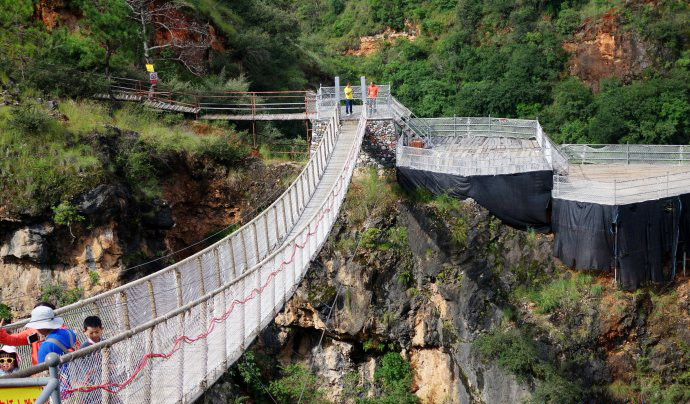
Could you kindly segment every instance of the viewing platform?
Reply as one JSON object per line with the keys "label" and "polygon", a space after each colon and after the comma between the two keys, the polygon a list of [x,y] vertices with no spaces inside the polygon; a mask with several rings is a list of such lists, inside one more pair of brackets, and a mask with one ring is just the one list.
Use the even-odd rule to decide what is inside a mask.
{"label": "viewing platform", "polygon": [[411,119],[409,123],[415,133],[424,132],[429,134],[422,139],[423,147],[414,141],[415,136],[409,136],[398,144],[398,166],[407,167],[439,173],[463,176],[499,175],[538,171],[553,170],[560,172],[567,172],[567,163],[565,158],[544,134],[538,121],[528,120],[489,118],[421,118]]}
{"label": "viewing platform", "polygon": [[690,146],[666,145],[562,145],[561,150],[568,156],[569,164],[568,175],[554,174],[553,198],[606,205],[622,205],[666,198],[690,193]]}

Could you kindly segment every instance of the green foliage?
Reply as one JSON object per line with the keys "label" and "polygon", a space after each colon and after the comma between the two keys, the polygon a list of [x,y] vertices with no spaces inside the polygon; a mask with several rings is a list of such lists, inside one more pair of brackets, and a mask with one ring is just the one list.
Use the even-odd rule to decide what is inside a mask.
{"label": "green foliage", "polygon": [[3,322],[7,323],[11,322],[12,318],[11,308],[7,305],[3,303],[0,303],[0,320],[5,321]]}
{"label": "green foliage", "polygon": [[586,274],[578,273],[566,279],[558,279],[551,282],[542,287],[529,292],[529,299],[535,302],[541,313],[549,313],[554,311],[561,307],[574,305],[578,303],[583,295],[588,291],[595,292],[595,290],[591,287],[593,280],[592,276]]}
{"label": "green foliage", "polygon": [[443,194],[436,197],[432,200],[431,205],[438,209],[439,213],[444,216],[447,216],[460,210],[460,202],[458,199],[451,196],[447,194]]}
{"label": "green foliage", "polygon": [[411,271],[403,271],[398,274],[398,280],[401,285],[407,287],[411,285],[414,279],[413,275]]}
{"label": "green foliage", "polygon": [[522,333],[517,330],[511,330],[504,332],[497,331],[491,334],[481,336],[474,341],[473,345],[484,358],[496,360],[499,365],[517,376],[523,381],[533,373],[533,368],[538,362],[537,354],[531,341]]}
{"label": "green foliage", "polygon": [[71,225],[76,222],[80,222],[85,220],[85,217],[79,213],[76,207],[67,201],[64,201],[57,206],[52,207],[53,213],[53,219],[56,224],[60,225],[64,225],[68,227],[73,238],[75,236],[72,234]]}
{"label": "green foliage", "polygon": [[380,178],[375,169],[370,169],[366,174],[354,177],[345,202],[344,207],[348,214],[348,220],[352,223],[357,224],[362,222],[367,218],[391,211],[397,199],[392,182],[391,178]]}
{"label": "green foliage", "polygon": [[[282,378],[272,381],[268,388],[271,393],[278,402],[296,402],[301,396],[302,402],[311,404],[328,403],[324,398],[324,393],[320,390],[316,376],[311,373],[304,365],[292,364],[281,368]],[[304,386],[304,391],[302,392]]]}
{"label": "green foliage", "polygon": [[357,404],[417,404],[419,400],[411,391],[412,378],[411,365],[396,352],[387,352],[381,359],[380,364],[375,371],[375,378],[377,382],[381,387],[382,393],[376,397],[358,399]]}
{"label": "green foliage", "polygon": [[60,307],[77,302],[84,297],[84,293],[83,289],[77,287],[73,288],[68,288],[63,284],[58,281],[56,281],[41,286],[40,295],[40,300],[54,304],[56,307]]}
{"label": "green foliage", "polygon": [[29,103],[25,103],[20,106],[13,109],[11,116],[8,122],[8,128],[13,129],[25,135],[46,135],[50,132],[54,132],[59,131],[57,123],[44,109],[35,104]]}
{"label": "green foliage", "polygon": [[374,228],[368,228],[362,233],[359,245],[363,248],[368,250],[372,250],[376,249],[379,245],[378,240],[381,234],[381,230]]}
{"label": "green foliage", "polygon": [[490,334],[481,336],[473,342],[473,348],[479,352],[483,359],[495,361],[502,368],[512,373],[520,380],[524,382],[533,377],[539,380],[533,398],[534,402],[577,402],[582,398],[583,390],[581,386],[564,378],[554,366],[540,359],[533,342],[526,334],[519,329],[511,329],[506,331],[497,330]]}
{"label": "green foliage", "polygon": [[92,287],[93,286],[98,285],[100,282],[100,274],[96,271],[93,270],[88,272],[89,281]]}
{"label": "green foliage", "polygon": [[[10,211],[36,215],[44,212],[48,207],[58,205],[60,201],[69,200],[78,194],[100,182],[103,174],[102,165],[90,147],[52,121],[48,125],[48,130],[30,135],[25,134],[10,123],[15,117],[16,110],[0,107],[0,190],[0,204],[5,205]],[[21,118],[27,125],[20,125],[25,129],[34,130],[31,123]]]}

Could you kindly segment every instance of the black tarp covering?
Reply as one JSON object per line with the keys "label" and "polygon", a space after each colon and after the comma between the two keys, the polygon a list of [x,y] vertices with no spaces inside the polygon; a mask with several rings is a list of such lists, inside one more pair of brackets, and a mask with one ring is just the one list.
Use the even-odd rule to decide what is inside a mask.
{"label": "black tarp covering", "polygon": [[[616,266],[618,282],[624,289],[633,290],[648,281],[661,282],[669,279],[673,270],[679,242],[690,235],[690,215],[687,208],[690,199],[688,195],[638,203],[614,206],[557,199],[553,199],[552,228],[555,235],[554,246],[554,254],[567,266],[583,269],[611,270],[614,263],[614,256],[618,257]],[[671,270],[664,274],[664,265]]]}
{"label": "black tarp covering", "polygon": [[426,188],[435,195],[446,194],[460,198],[471,198],[484,207],[504,222],[514,227],[524,229],[529,227],[546,233],[550,228],[548,215],[553,179],[552,171],[537,171],[513,174],[500,175],[472,176],[467,177],[412,169],[404,167],[397,167],[397,174],[398,181],[404,189],[413,190],[419,187]]}

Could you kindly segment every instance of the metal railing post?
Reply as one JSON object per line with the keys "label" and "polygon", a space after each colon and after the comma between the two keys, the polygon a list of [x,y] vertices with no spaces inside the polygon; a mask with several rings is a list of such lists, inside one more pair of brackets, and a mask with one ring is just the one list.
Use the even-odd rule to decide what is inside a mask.
{"label": "metal railing post", "polygon": [[258,237],[256,222],[252,222],[253,236],[254,245],[255,249],[255,256],[258,263],[260,260]]}
{"label": "metal railing post", "polygon": [[[201,344],[202,350],[200,361],[203,367],[202,374],[202,383],[207,386],[209,376],[208,373],[208,344],[206,343]],[[210,300],[207,300],[198,305],[200,310],[200,315],[199,320],[201,324],[201,328],[204,329],[207,327],[208,307]],[[201,291],[200,295],[202,296],[206,294],[206,287],[204,279],[203,267],[202,266],[201,259],[198,255],[196,261],[197,272],[200,280],[200,287]]]}
{"label": "metal railing post", "polygon": [[[179,352],[178,383],[178,398],[181,403],[184,397],[184,371],[185,367],[184,358],[184,345],[181,345]],[[178,308],[183,306],[183,295],[181,274],[177,268],[174,271],[176,287],[177,301]],[[185,323],[184,318],[186,316],[182,312],[178,317],[178,328],[177,332],[179,336],[184,335],[184,327]]]}
{"label": "metal railing post", "polygon": [[46,357],[45,361],[49,366],[49,375],[51,379],[58,381],[56,388],[55,387],[50,395],[51,403],[54,404],[61,404],[60,389],[60,381],[58,369],[59,361],[59,357],[56,353],[50,352]]}
{"label": "metal railing post", "polygon": [[337,112],[341,111],[340,110],[340,80],[339,76],[335,76],[335,100]]}
{"label": "metal railing post", "polygon": [[[110,347],[104,347],[101,351],[101,383],[106,384],[106,385],[110,383],[110,377],[109,373],[110,365]],[[101,392],[101,404],[109,404],[111,400],[110,399],[111,393],[104,389]]]}
{"label": "metal railing post", "polygon": [[368,102],[366,90],[367,89],[365,76],[361,76],[360,79],[360,84],[362,103],[362,114],[366,114],[367,108],[367,102]]}

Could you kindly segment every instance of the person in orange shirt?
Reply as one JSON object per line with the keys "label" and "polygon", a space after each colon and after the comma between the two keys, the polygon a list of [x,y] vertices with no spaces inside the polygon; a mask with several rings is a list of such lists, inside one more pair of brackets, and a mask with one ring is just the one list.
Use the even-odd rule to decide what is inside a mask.
{"label": "person in orange shirt", "polygon": [[378,93],[378,88],[375,84],[374,82],[371,82],[367,92],[368,102],[368,114],[371,114],[376,113],[376,105]]}
{"label": "person in orange shirt", "polygon": [[[0,344],[12,346],[22,346],[31,345],[32,366],[38,364],[38,352],[43,339],[36,329],[28,328],[18,333],[10,334],[2,327],[4,324],[4,319],[0,323]],[[42,306],[48,307],[54,310],[55,306],[50,303],[42,302],[37,304],[34,308]],[[61,328],[65,328],[64,324]],[[77,341],[77,349],[79,344]]]}

